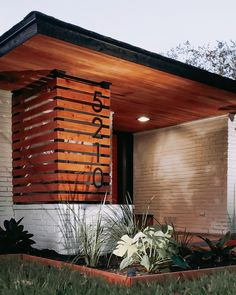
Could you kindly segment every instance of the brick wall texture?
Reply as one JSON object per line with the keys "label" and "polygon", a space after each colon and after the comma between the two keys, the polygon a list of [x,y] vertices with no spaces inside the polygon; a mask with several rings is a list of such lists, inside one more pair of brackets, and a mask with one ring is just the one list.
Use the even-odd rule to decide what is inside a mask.
{"label": "brick wall texture", "polygon": [[11,132],[11,93],[6,91],[0,91],[0,227],[2,224],[3,220],[13,217],[12,200],[12,167]]}
{"label": "brick wall texture", "polygon": [[[134,197],[135,209],[137,213],[144,213],[152,197],[153,198],[149,211],[159,221],[173,222],[178,228],[196,232],[223,233],[228,225],[229,215],[234,216],[236,185],[236,130],[236,123],[228,120],[227,116],[201,120],[148,132],[134,134]],[[8,219],[14,216],[12,206],[12,184],[11,129],[11,105],[10,92],[0,91],[0,226],[4,219]],[[40,205],[14,205],[16,219],[25,216],[23,223],[30,232],[34,233],[39,247],[46,247],[61,250],[65,249],[65,245],[60,244],[62,237],[60,233],[58,208],[54,208],[52,204],[45,207]]]}
{"label": "brick wall texture", "polygon": [[[101,218],[102,223],[106,225],[108,216],[113,216],[117,218],[123,215],[119,205],[82,204],[29,204],[27,205],[13,205],[14,208],[16,219],[24,218],[22,222],[27,230],[34,235],[33,240],[37,243],[33,246],[40,249],[44,249],[46,248],[55,250],[62,254],[78,254],[81,245],[80,228],[80,222],[84,223],[88,226],[90,225],[88,234],[95,234],[97,219]],[[106,236],[106,231],[104,231],[104,246],[102,251],[110,253],[110,246]]]}
{"label": "brick wall texture", "polygon": [[[178,228],[182,229],[187,228],[188,231],[210,233],[223,233],[227,228],[228,221],[227,204],[227,176],[228,164],[227,160],[228,148],[228,116],[223,116],[214,118],[196,121],[168,128],[161,129],[149,132],[137,133],[134,137],[134,199],[135,209],[137,213],[144,213],[152,197],[149,211],[159,222],[173,222]],[[229,167],[233,171],[235,166]],[[229,139],[231,146],[233,141]],[[236,148],[236,138],[234,142]]]}
{"label": "brick wall texture", "polygon": [[236,232],[236,120],[233,121],[233,123],[230,119],[228,122],[228,155],[227,159],[228,163],[227,176],[227,211],[228,213],[230,230],[234,232]]}

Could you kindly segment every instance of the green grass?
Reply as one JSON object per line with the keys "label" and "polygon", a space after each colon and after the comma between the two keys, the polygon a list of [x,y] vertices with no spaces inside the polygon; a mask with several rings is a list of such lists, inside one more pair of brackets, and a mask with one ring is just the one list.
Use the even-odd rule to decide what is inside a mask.
{"label": "green grass", "polygon": [[160,295],[164,294],[187,295],[202,295],[217,294],[221,295],[236,294],[236,273],[225,272],[216,274],[208,277],[206,276],[198,280],[181,282],[175,280],[167,282],[161,285],[157,283],[147,284],[149,285],[142,284],[129,288],[111,285],[102,280],[90,278],[77,272],[66,269],[59,270],[54,268],[20,260],[6,257],[0,259],[0,294],[9,295],[56,295],[73,295],[77,294],[86,295],[112,294],[117,295],[121,294],[144,295]]}

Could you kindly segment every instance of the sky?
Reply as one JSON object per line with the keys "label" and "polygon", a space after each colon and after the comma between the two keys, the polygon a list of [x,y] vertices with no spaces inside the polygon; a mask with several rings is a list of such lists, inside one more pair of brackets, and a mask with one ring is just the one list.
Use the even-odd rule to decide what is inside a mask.
{"label": "sky", "polygon": [[235,40],[236,16],[235,18],[236,6],[236,0],[230,0],[137,0],[50,0],[0,0],[1,7],[0,12],[0,36],[15,24],[21,20],[32,10],[36,10],[52,16],[64,21],[71,23],[96,32],[106,36],[111,37],[154,52],[163,53],[183,42],[188,40],[195,45],[202,45],[206,43],[213,43],[217,40]]}

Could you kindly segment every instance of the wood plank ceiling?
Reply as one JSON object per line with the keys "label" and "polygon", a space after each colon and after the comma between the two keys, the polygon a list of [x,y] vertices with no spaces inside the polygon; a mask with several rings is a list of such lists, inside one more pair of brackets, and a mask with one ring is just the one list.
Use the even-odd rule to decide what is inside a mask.
{"label": "wood plank ceiling", "polygon": [[[111,90],[111,107],[114,114],[114,129],[121,131],[135,132],[170,126],[185,122],[203,118],[225,114],[230,110],[236,110],[236,94],[172,74],[164,72],[145,66],[102,53],[43,35],[37,34],[27,41],[14,49],[0,58],[0,89],[4,89],[13,90],[24,86],[42,76],[46,75],[53,69],[59,69],[65,71],[69,74],[96,81],[107,81],[112,83]],[[145,115],[150,117],[150,121],[146,123],[141,123],[136,120],[141,115]]]}

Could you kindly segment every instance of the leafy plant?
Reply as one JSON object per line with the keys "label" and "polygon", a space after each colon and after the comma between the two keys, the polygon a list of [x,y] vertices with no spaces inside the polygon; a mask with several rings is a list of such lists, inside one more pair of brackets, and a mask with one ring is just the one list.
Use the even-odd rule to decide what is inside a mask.
{"label": "leafy plant", "polygon": [[11,218],[10,220],[5,220],[4,223],[5,231],[4,229],[0,227],[0,253],[14,253],[25,252],[31,249],[31,245],[35,244],[35,242],[31,239],[34,235],[27,232],[29,231],[24,230],[24,226],[20,224],[23,219],[23,218],[17,221],[15,219]]}
{"label": "leafy plant", "polygon": [[[106,229],[109,234],[110,243],[113,250],[118,242],[125,234],[130,237],[134,237],[138,232],[143,230],[146,226],[150,203],[147,207],[147,209],[141,220],[137,219],[133,206],[129,204],[131,204],[131,199],[129,194],[127,194],[126,199],[126,203],[119,206],[119,210],[117,210],[117,207],[110,206],[109,214],[107,214],[106,219]],[[151,204],[152,198],[150,202]]]}
{"label": "leafy plant", "polygon": [[234,256],[233,251],[232,253],[233,250],[236,246],[227,246],[226,243],[230,240],[231,236],[231,233],[228,231],[222,238],[215,242],[210,240],[210,239],[200,236],[198,237],[200,238],[208,245],[209,249],[205,250],[206,249],[201,249],[203,256],[202,256],[204,260],[210,260],[217,263],[221,263],[222,262],[230,259],[230,256]]}
{"label": "leafy plant", "polygon": [[[116,248],[113,252],[115,255],[123,258],[120,265],[120,269],[123,269],[135,263],[139,264],[145,267],[148,272],[155,272],[159,271],[164,268],[168,268],[172,262],[172,256],[175,261],[183,266],[184,262],[180,257],[178,258],[177,248],[171,239],[173,229],[170,225],[162,226],[157,226],[147,227],[141,232],[139,232],[132,238],[125,234],[118,243]],[[185,268],[188,267],[186,263]]]}

